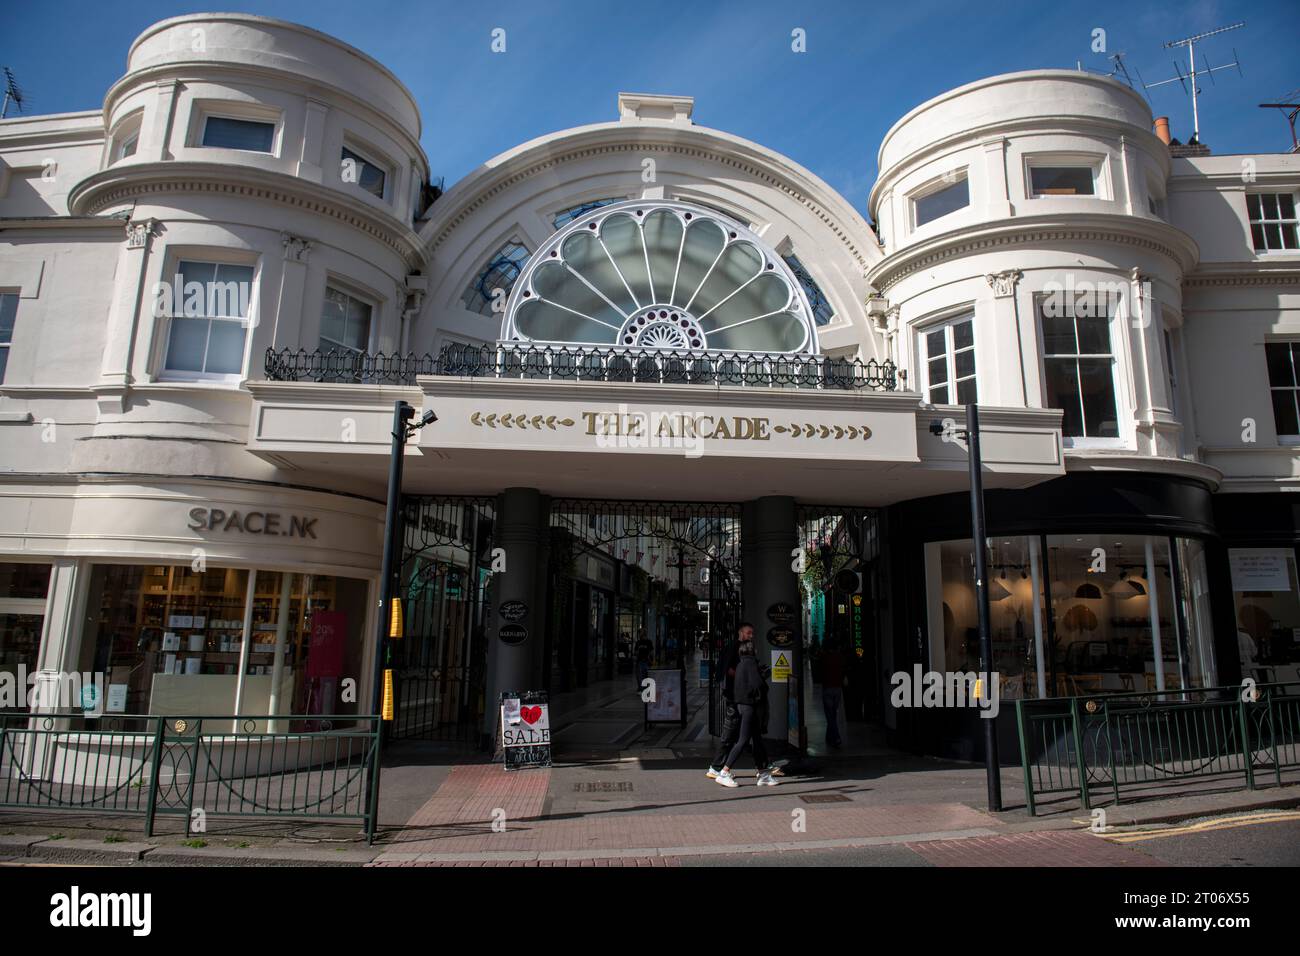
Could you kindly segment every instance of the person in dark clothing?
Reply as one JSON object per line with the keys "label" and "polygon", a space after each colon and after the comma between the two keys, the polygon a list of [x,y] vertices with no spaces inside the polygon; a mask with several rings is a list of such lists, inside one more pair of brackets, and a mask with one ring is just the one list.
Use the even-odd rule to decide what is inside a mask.
{"label": "person in dark clothing", "polygon": [[634,648],[636,667],[638,693],[640,693],[643,683],[648,674],[653,649],[653,645],[646,636],[643,629]]}
{"label": "person in dark clothing", "polygon": [[821,678],[823,706],[827,722],[826,739],[829,746],[837,748],[841,746],[841,737],[838,722],[838,714],[843,695],[843,691],[846,662],[837,638],[832,637],[827,640],[821,663]]}
{"label": "person in dark clothing", "polygon": [[721,696],[722,722],[718,752],[707,773],[708,778],[716,778],[720,768],[734,745],[738,736],[740,719],[734,704],[733,689],[736,671],[740,656],[739,651],[740,642],[753,642],[754,630],[751,624],[743,622],[738,629],[738,640],[727,644],[720,652],[716,667]]}
{"label": "person in dark clothing", "polygon": [[730,769],[748,744],[753,746],[759,786],[774,786],[777,782],[767,768],[766,756],[761,737],[763,728],[760,718],[767,697],[767,685],[756,661],[753,640],[741,642],[733,687],[733,699],[740,721],[736,739],[715,779],[718,784],[731,788],[738,787]]}

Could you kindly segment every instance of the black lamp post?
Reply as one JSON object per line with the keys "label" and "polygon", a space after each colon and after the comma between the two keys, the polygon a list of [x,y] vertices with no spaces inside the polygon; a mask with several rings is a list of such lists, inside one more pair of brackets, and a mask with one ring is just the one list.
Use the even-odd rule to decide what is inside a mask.
{"label": "black lamp post", "polygon": [[389,642],[389,631],[392,619],[392,609],[400,560],[397,552],[400,546],[397,531],[400,504],[405,444],[409,437],[420,429],[438,420],[432,409],[426,409],[416,424],[409,424],[416,411],[408,402],[398,400],[394,407],[384,538],[381,566],[381,598],[379,608],[372,701],[376,711],[381,711],[385,670],[391,662],[391,648]]}
{"label": "black lamp post", "polygon": [[[978,409],[975,403],[966,405],[966,430],[955,430],[955,435],[968,441],[972,535],[975,564],[974,568],[979,630],[980,670],[983,683],[983,698],[988,699],[991,692],[993,657],[992,653],[987,572],[987,542],[982,481],[982,463],[980,449]],[[1000,777],[995,718],[981,719],[984,726],[985,758],[989,809],[995,812],[1002,811]],[[944,435],[944,425],[937,420],[930,423],[931,434]]]}

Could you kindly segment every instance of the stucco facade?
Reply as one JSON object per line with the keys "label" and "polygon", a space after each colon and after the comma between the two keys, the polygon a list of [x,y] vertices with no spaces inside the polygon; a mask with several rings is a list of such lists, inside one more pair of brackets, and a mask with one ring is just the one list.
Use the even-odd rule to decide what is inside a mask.
{"label": "stucco facade", "polygon": [[[431,186],[417,103],[401,81],[365,53],[304,27],[247,15],[194,15],[160,22],[139,36],[99,110],[0,121],[0,285],[14,316],[0,393],[0,561],[52,566],[41,630],[41,667],[86,663],[96,566],[193,565],[358,582],[365,591],[348,624],[367,708],[393,401],[434,410],[440,420],[407,443],[407,493],[491,496],[526,487],[546,496],[748,503],[762,499],[879,509],[888,538],[880,552],[876,677],[916,661],[946,664],[938,572],[924,548],[970,535],[944,516],[966,492],[966,454],[963,397],[978,396],[993,537],[1111,531],[1196,544],[1174,631],[1197,665],[1182,664],[1182,683],[1236,680],[1239,670],[1230,548],[1288,550],[1292,577],[1299,522],[1283,493],[1300,490],[1299,429],[1279,420],[1266,344],[1300,341],[1300,251],[1252,244],[1252,195],[1296,196],[1300,155],[1172,157],[1142,96],[1118,82],[1082,72],[1041,70],[982,79],[915,107],[886,133],[867,210],[858,210],[812,172],[760,145],[693,122],[690,97],[611,92],[611,121],[555,132],[493,157],[444,192]],[[576,250],[584,228],[610,239],[621,216],[644,244],[649,300],[615,267],[637,309],[661,300],[642,214],[662,207],[677,249],[673,291],[698,220],[785,282],[785,311],[805,317],[813,334],[788,357],[754,346],[753,375],[730,378],[704,348],[676,372],[652,356],[649,375],[613,375],[612,352],[578,335],[567,343],[597,374],[563,374],[552,350],[529,366],[450,367],[448,355],[493,354],[527,303],[514,278],[533,254]],[[616,414],[690,416],[696,450],[610,441]],[[186,313],[171,286],[184,273],[235,277],[248,302],[222,312]],[[1105,312],[1067,347],[1045,304],[1062,295]],[[565,279],[572,289],[623,315],[599,282]],[[705,291],[720,302],[708,310],[672,301],[708,332],[709,314],[736,291]],[[799,545],[792,528],[767,543],[769,564]],[[863,387],[832,387],[833,368],[863,376]],[[285,535],[292,517],[313,523],[310,541]],[[1280,235],[1296,230],[1294,204],[1276,216]],[[1145,515],[1112,504],[1138,500],[1164,503]],[[781,362],[797,362],[798,382],[772,372]],[[248,584],[246,625],[261,591]],[[310,356],[345,360],[323,373]],[[541,574],[528,592],[545,604]]]}

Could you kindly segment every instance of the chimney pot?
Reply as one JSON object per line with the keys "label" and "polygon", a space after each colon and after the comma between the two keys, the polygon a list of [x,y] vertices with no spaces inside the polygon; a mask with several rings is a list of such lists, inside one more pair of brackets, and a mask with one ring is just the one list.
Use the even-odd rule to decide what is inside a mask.
{"label": "chimney pot", "polygon": [[1168,116],[1156,117],[1154,121],[1154,131],[1157,136],[1165,145],[1170,145],[1171,139]]}

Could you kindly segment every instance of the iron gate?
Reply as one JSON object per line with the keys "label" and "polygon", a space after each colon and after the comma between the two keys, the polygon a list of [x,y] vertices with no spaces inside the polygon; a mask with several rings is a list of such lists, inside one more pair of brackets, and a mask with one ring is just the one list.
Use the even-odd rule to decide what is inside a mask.
{"label": "iron gate", "polygon": [[405,637],[392,642],[396,700],[393,739],[435,740],[470,745],[477,743],[484,705],[486,646],[483,607],[488,578],[496,503],[493,497],[411,496],[403,498],[399,596],[403,599]]}
{"label": "iron gate", "polygon": [[661,592],[674,596],[681,609],[670,616],[680,659],[689,656],[687,643],[693,639],[697,622],[689,607],[692,597],[710,608],[702,654],[710,663],[708,722],[710,734],[717,734],[717,673],[712,664],[724,642],[734,637],[741,615],[741,506],[735,503],[584,499],[553,499],[551,527],[564,530],[575,547],[605,553],[640,569],[662,584]]}

